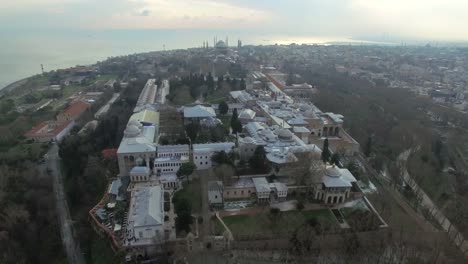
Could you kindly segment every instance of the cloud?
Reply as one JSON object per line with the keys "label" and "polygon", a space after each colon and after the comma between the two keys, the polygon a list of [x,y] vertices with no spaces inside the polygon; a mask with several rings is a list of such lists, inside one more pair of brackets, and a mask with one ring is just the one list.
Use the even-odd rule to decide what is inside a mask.
{"label": "cloud", "polygon": [[139,14],[141,16],[149,16],[151,13],[151,11],[147,9],[142,10]]}
{"label": "cloud", "polygon": [[328,36],[354,36],[387,34],[392,35],[437,39],[468,39],[464,31],[468,28],[468,17],[465,13],[468,8],[468,0],[305,0],[138,0],[16,0],[14,1],[3,1],[0,8],[0,28],[30,27],[57,28],[122,29],[154,28],[159,29],[192,28],[201,29],[224,29],[255,30],[263,33],[294,34]]}

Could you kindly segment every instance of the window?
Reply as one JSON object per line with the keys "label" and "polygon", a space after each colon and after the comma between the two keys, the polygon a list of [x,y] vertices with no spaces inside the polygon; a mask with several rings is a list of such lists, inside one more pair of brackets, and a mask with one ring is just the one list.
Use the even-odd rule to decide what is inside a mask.
{"label": "window", "polygon": [[229,193],[231,192],[227,191],[227,195],[231,194]]}
{"label": "window", "polygon": [[241,194],[244,194],[244,191],[242,189]]}
{"label": "window", "polygon": [[249,195],[251,192],[251,190],[248,190]]}
{"label": "window", "polygon": [[235,190],[234,192],[235,196],[237,193]]}
{"label": "window", "polygon": [[217,195],[215,195],[215,199],[217,199]]}
{"label": "window", "polygon": [[200,162],[200,165],[203,165],[203,162]]}
{"label": "window", "polygon": [[205,162],[206,165],[208,165],[208,162]]}

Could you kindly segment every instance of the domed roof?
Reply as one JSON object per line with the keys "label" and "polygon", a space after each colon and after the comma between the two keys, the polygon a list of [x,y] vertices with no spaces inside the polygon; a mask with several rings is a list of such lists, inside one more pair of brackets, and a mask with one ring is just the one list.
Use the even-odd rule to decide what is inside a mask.
{"label": "domed roof", "polygon": [[216,48],[226,48],[226,45],[224,41],[220,40],[216,43]]}
{"label": "domed roof", "polygon": [[135,125],[128,125],[124,132],[125,137],[135,137],[139,135],[140,133],[140,128]]}
{"label": "domed roof", "polygon": [[317,116],[315,112],[316,111],[311,110],[307,110],[304,114],[305,117],[310,118],[316,118]]}
{"label": "domed roof", "polygon": [[326,172],[325,172],[327,176],[332,177],[340,177],[341,175],[341,174],[338,168],[334,166],[331,167],[326,169]]}
{"label": "domed roof", "polygon": [[143,126],[139,121],[135,120],[130,120],[127,125],[127,126],[131,126],[132,125],[137,127],[140,128]]}
{"label": "domed roof", "polygon": [[299,108],[300,108],[301,111],[304,111],[311,110],[311,106],[307,104],[301,104]]}
{"label": "domed roof", "polygon": [[248,136],[244,138],[241,138],[241,140],[244,144],[245,143],[249,144],[254,143],[254,139],[252,137],[248,137]]}
{"label": "domed roof", "polygon": [[292,136],[291,132],[287,129],[280,129],[277,133],[280,138],[285,139],[290,139]]}

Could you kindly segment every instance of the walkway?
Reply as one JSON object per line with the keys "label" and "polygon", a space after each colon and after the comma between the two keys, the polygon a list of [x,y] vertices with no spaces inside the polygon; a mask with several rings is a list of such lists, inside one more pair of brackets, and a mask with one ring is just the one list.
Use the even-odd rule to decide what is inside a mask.
{"label": "walkway", "polygon": [[63,246],[64,246],[69,263],[78,264],[84,264],[85,261],[81,252],[80,246],[78,241],[76,241],[73,235],[73,222],[70,215],[63,183],[63,177],[60,168],[60,159],[58,153],[58,146],[55,142],[50,148],[47,154],[46,154],[48,166],[50,173],[53,178],[55,201],[59,218],[60,227]]}
{"label": "walkway", "polygon": [[409,149],[401,153],[398,157],[398,162],[400,167],[403,172],[402,176],[404,181],[410,186],[413,191],[420,199],[420,205],[427,209],[431,214],[434,218],[440,225],[444,231],[448,232],[450,238],[454,243],[462,252],[466,256],[468,256],[468,241],[464,237],[462,233],[458,231],[458,230],[449,220],[438,208],[424,191],[412,178],[408,172],[406,168],[406,161],[413,150]]}

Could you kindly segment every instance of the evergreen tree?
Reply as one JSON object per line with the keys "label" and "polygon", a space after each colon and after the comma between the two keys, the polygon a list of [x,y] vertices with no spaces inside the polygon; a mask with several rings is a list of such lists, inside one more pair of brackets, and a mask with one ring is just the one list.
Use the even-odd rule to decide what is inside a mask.
{"label": "evergreen tree", "polygon": [[207,83],[208,90],[211,92],[214,90],[214,80],[212,74],[211,76],[211,72],[208,73],[210,74],[208,74],[206,83]]}
{"label": "evergreen tree", "polygon": [[369,157],[372,151],[372,138],[373,137],[369,136],[366,143],[364,151],[365,156],[368,157]]}
{"label": "evergreen tree", "polygon": [[266,153],[264,147],[262,146],[257,146],[252,157],[249,160],[249,164],[252,169],[257,173],[265,173],[269,172],[270,168],[270,164],[266,157]]}
{"label": "evergreen tree", "polygon": [[246,84],[244,78],[241,78],[240,83],[240,90],[245,90],[246,88]]}
{"label": "evergreen tree", "polygon": [[231,117],[231,128],[234,132],[234,128],[236,125],[237,120],[238,122],[238,112],[236,107],[233,111],[233,113]]}
{"label": "evergreen tree", "polygon": [[326,138],[323,145],[321,157],[322,157],[322,161],[325,163],[329,161],[330,159],[330,152],[328,146],[329,148],[329,145],[328,138]]}
{"label": "evergreen tree", "polygon": [[223,101],[219,104],[218,109],[221,115],[223,115],[227,114],[229,108],[227,103],[224,101]]}
{"label": "evergreen tree", "polygon": [[340,158],[339,154],[335,152],[335,154],[334,152],[331,156],[331,164],[335,165],[339,165],[340,163]]}

